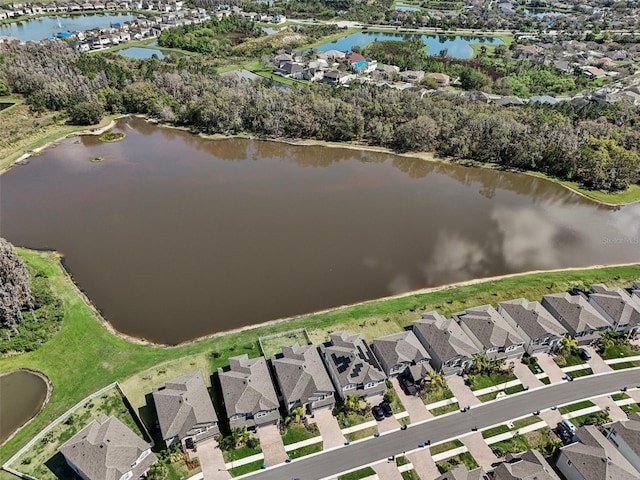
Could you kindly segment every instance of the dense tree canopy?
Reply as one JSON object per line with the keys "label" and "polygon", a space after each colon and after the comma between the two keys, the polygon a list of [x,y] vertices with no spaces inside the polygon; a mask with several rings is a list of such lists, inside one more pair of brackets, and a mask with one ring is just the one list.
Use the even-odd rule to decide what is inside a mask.
{"label": "dense tree canopy", "polygon": [[0,237],[0,327],[7,327],[14,328],[22,322],[22,310],[33,308],[33,300],[29,283],[29,274],[25,265],[15,251],[12,245],[4,239]]}

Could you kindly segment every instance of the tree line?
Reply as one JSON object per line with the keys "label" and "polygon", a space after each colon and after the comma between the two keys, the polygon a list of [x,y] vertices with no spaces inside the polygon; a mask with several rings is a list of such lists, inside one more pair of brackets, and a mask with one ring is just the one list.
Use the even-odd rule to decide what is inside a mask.
{"label": "tree line", "polygon": [[[117,55],[92,55],[80,54],[58,42],[43,45],[15,43],[1,46],[0,78],[12,91],[26,96],[34,107],[68,111],[77,116],[92,104],[95,111],[142,113],[164,122],[191,127],[193,132],[234,134],[245,132],[259,137],[280,138],[306,138],[342,142],[354,142],[387,147],[400,151],[430,151],[446,156],[494,163],[511,168],[533,170],[580,182],[588,187],[612,191],[621,190],[638,181],[640,142],[640,117],[638,109],[626,104],[574,106],[570,104],[505,107],[473,101],[460,94],[425,95],[418,89],[398,90],[365,84],[342,88],[313,83],[284,88],[266,82],[250,82],[218,75],[199,57],[140,60]],[[77,122],[97,119],[73,118]]]}

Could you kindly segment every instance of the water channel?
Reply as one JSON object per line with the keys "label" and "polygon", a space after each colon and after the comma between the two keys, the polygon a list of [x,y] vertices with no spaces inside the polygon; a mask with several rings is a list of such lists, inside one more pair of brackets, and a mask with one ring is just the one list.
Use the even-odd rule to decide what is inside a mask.
{"label": "water channel", "polygon": [[38,413],[47,395],[47,384],[40,376],[25,370],[18,370],[0,376],[0,444],[4,441],[21,426]]}
{"label": "water channel", "polygon": [[[116,129],[127,132],[126,140],[105,145],[93,137],[70,138],[0,176],[3,236],[17,245],[60,250],[77,283],[118,330],[136,336],[172,344],[202,335],[320,309],[456,281],[529,270],[640,261],[640,204],[617,208],[604,207],[546,180],[519,174],[436,163],[382,153],[315,146],[296,146],[248,139],[208,140],[132,118],[121,121]],[[91,163],[92,157],[104,157],[104,162]]]}

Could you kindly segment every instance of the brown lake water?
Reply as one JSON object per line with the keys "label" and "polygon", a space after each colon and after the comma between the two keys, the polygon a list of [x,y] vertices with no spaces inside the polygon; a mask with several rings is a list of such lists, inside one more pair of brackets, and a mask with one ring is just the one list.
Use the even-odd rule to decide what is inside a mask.
{"label": "brown lake water", "polygon": [[[548,181],[524,175],[429,162],[379,153],[336,148],[291,146],[278,143],[240,139],[210,141],[177,130],[158,127],[138,119],[126,119],[117,127],[129,135],[123,142],[105,144],[92,137],[70,139],[0,176],[1,234],[17,245],[60,250],[77,283],[119,331],[170,345],[202,335],[320,309],[466,279],[530,270],[640,261],[640,204],[619,208],[603,207]],[[104,157],[104,162],[91,163],[92,157]]]}
{"label": "brown lake water", "polygon": [[24,370],[19,370],[0,376],[0,444],[5,441],[8,437],[37,413],[45,400],[47,392],[46,382],[39,376]]}

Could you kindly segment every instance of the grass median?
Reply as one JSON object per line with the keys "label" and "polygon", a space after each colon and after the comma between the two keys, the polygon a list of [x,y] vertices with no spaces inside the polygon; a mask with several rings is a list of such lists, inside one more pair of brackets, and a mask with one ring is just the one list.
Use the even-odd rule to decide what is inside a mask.
{"label": "grass median", "polygon": [[[0,358],[0,373],[20,368],[34,368],[46,374],[54,385],[52,397],[42,412],[0,450],[0,461],[4,462],[41,429],[87,395],[116,380],[124,385],[146,383],[145,388],[153,383],[154,378],[144,379],[158,368],[166,373],[209,368],[204,373],[206,379],[217,367],[227,365],[230,356],[246,353],[251,357],[259,356],[258,337],[306,326],[314,345],[326,340],[328,332],[338,330],[361,331],[360,324],[368,326],[363,332],[369,341],[382,334],[375,326],[385,325],[384,331],[399,332],[419,316],[419,311],[436,309],[445,315],[470,307],[524,296],[535,301],[544,294],[562,291],[574,286],[601,283],[612,285],[627,285],[640,276],[640,265],[522,275],[438,291],[367,303],[302,317],[285,322],[258,326],[245,331],[222,334],[176,347],[155,346],[132,342],[110,332],[101,322],[62,268],[59,256],[53,253],[19,249],[20,256],[31,266],[47,275],[53,291],[62,300],[64,316],[60,330],[47,342],[32,352]],[[144,392],[144,388],[137,392],[139,398]],[[10,478],[0,473],[0,479]]]}

